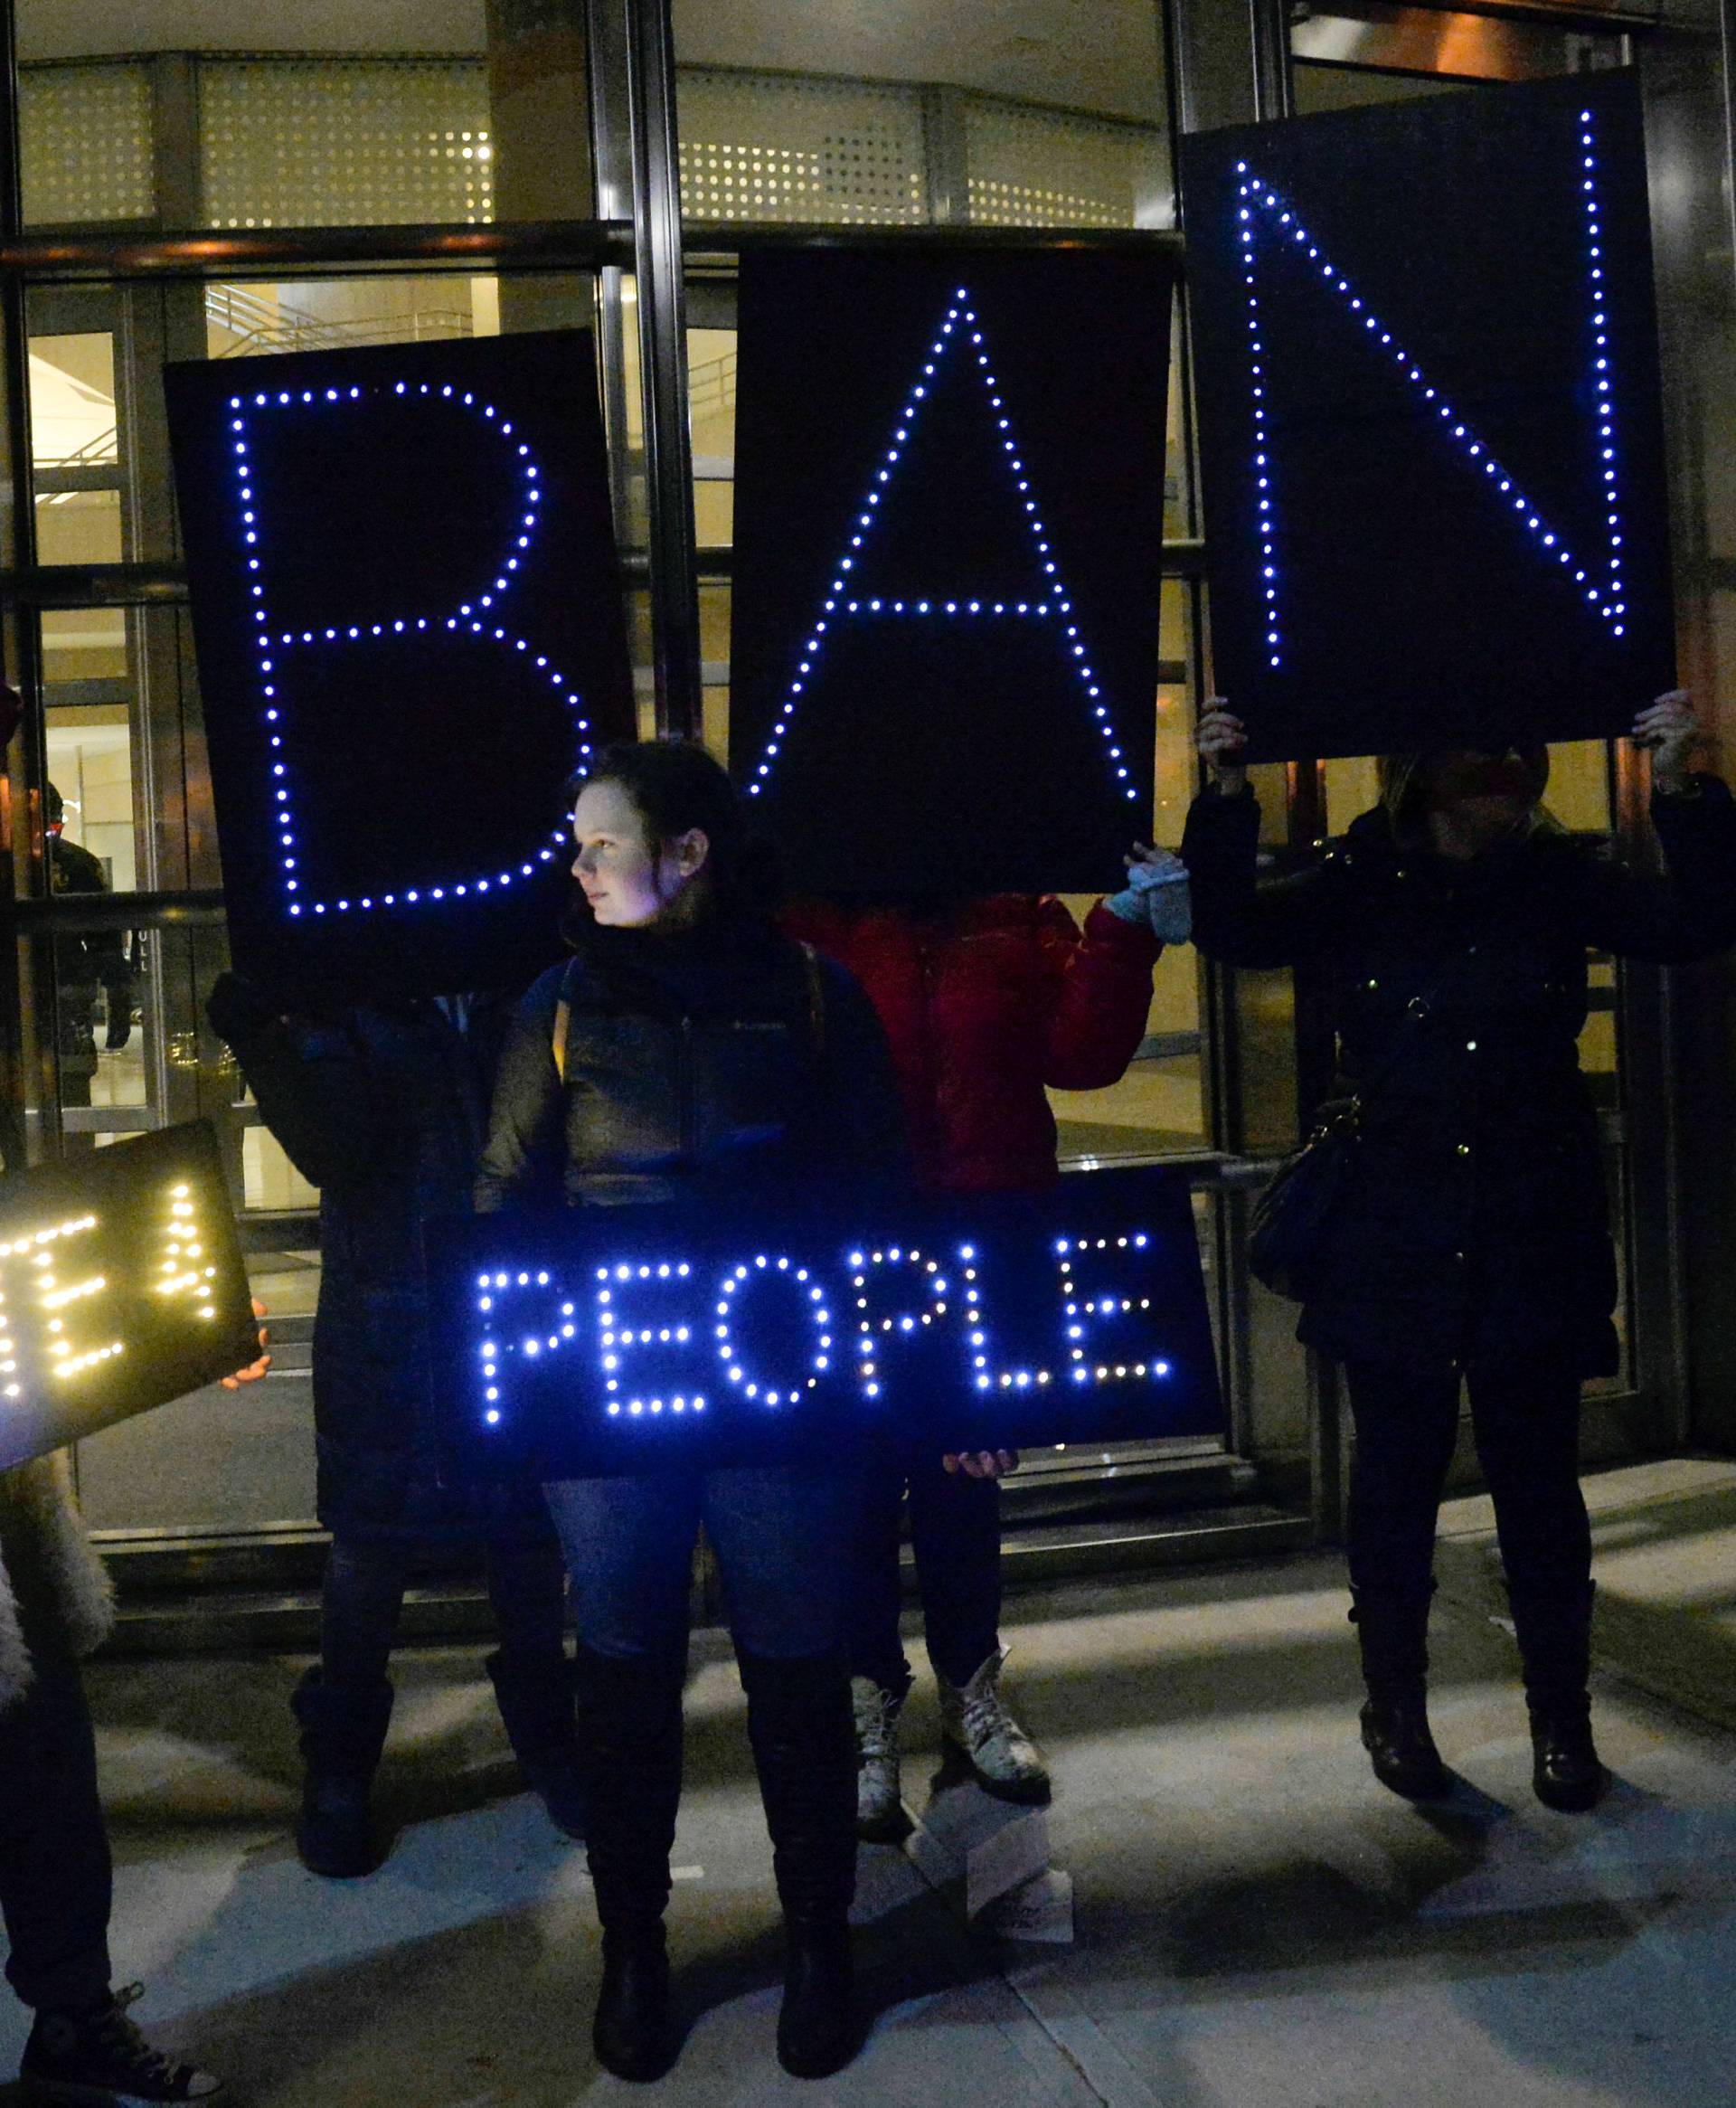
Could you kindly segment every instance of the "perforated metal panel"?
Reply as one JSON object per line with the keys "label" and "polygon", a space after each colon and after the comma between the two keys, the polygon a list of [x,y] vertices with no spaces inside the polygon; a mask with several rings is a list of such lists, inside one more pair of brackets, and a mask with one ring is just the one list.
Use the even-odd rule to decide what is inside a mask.
{"label": "perforated metal panel", "polygon": [[970,219],[978,223],[1032,226],[1129,226],[1156,223],[1169,187],[1165,172],[1164,141],[1160,132],[971,97],[964,105]]}
{"label": "perforated metal panel", "polygon": [[697,220],[920,222],[928,214],[921,102],[917,93],[879,85],[683,68],[679,81],[680,172],[684,214]]}
{"label": "perforated metal panel", "polygon": [[202,62],[198,80],[207,222],[230,227],[492,221],[492,145],[486,67],[471,61],[260,61]]}
{"label": "perforated metal panel", "polygon": [[150,80],[144,66],[129,62],[28,66],[20,71],[20,134],[24,215],[27,223],[56,224],[146,218],[154,213]]}

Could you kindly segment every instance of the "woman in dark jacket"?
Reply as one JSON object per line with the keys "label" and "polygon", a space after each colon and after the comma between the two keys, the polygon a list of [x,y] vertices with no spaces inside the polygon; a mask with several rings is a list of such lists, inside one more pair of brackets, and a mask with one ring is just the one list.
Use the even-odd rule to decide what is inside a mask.
{"label": "woman in dark jacket", "polygon": [[[544,976],[524,1000],[504,1054],[476,1198],[484,1210],[558,1192],[571,1206],[614,1205],[703,1193],[741,1212],[760,1181],[887,1178],[904,1150],[896,1087],[873,1011],[848,974],[778,935],[745,866],[736,796],[722,771],[696,746],[648,742],[613,748],[599,759],[574,804],[575,872],[590,909],[571,963]],[[592,2034],[599,2060],[618,2076],[655,2078],[673,2059],[663,1920],[682,1773],[682,1700],[691,1555],[703,1520],[723,1577],[788,1939],[788,1984],[778,2031],[780,2061],[797,2075],[825,2076],[854,2054],[847,1917],[854,1880],[855,1758],[843,1598],[854,1479],[837,1469],[727,1470],[561,1481],[544,1489],[566,1549],[579,1631],[580,1720],[590,1868],[603,1936],[603,1975]]]}
{"label": "woman in dark jacket", "polygon": [[1540,818],[1547,754],[1440,752],[1382,762],[1382,801],[1305,870],[1272,882],[1256,878],[1259,808],[1245,782],[1243,727],[1217,702],[1203,714],[1197,741],[1215,779],[1192,808],[1184,851],[1193,879],[1196,944],[1232,966],[1306,966],[1326,978],[1337,1029],[1343,1097],[1366,1090],[1352,1171],[1301,1279],[1301,1339],[1343,1362],[1357,1441],[1347,1523],[1350,1576],[1367,1692],[1362,1735],[1380,1781],[1412,1799],[1439,1794],[1448,1783],[1425,1717],[1426,1633],[1437,1510],[1456,1439],[1461,1385],[1467,1389],[1479,1457],[1493,1498],[1531,1716],[1538,1796],[1554,1808],[1588,1809],[1606,1785],[1590,1729],[1590,1535],[1576,1464],[1581,1383],[1617,1368],[1616,1275],[1594,1111],[1576,1048],[1588,1013],[1588,948],[1665,963],[1704,958],[1736,941],[1736,808],[1722,781],[1687,770],[1699,729],[1686,696],[1674,692],[1639,715],[1633,736],[1652,751],[1653,816],[1668,875],[1631,872]]}
{"label": "woman in dark jacket", "polygon": [[297,1847],[312,1871],[332,1876],[365,1875],[379,1862],[369,1801],[393,1704],[387,1668],[416,1555],[441,1545],[482,1541],[500,1646],[487,1664],[520,1770],[568,1835],[582,1835],[561,1550],[534,1482],[496,1485],[479,1501],[439,1482],[434,1399],[429,1384],[423,1229],[433,1217],[467,1210],[484,1132],[489,1084],[511,1005],[499,997],[454,997],[350,1009],[326,1021],[280,1015],[254,983],[230,973],[218,981],[208,1004],[213,1026],[232,1048],[267,1125],[321,1196],[322,1266],[313,1346],[318,1515],[333,1539],[322,1591],[321,1658],[293,1697],[307,1771]]}

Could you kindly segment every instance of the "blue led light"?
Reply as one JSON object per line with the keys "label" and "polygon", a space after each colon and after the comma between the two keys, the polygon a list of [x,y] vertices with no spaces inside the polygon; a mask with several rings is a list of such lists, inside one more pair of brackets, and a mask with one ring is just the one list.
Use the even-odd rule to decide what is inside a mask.
{"label": "blue led light", "polygon": [[[326,628],[317,638],[313,630],[272,634],[267,608],[255,609],[252,619],[262,627],[255,638],[263,699],[278,697],[278,683],[266,678],[278,672],[274,654],[309,647],[367,645],[381,638],[439,626],[457,631],[462,618],[473,618],[473,604],[466,601],[457,613],[406,613],[387,622]],[[504,871],[494,880],[482,876],[450,884],[350,900],[288,898],[305,893],[294,855],[279,854],[283,890],[289,916],[395,909],[418,906],[423,899],[443,903],[448,891],[458,898],[511,885],[556,859],[557,848],[544,846],[514,872]],[[453,386],[399,382],[367,388],[354,384],[346,390],[303,391],[298,398],[287,392],[255,394],[250,405],[239,395],[229,400],[232,430],[244,433],[249,411],[267,412],[293,405],[331,404],[342,410],[412,394],[451,402],[453,408],[479,415],[499,436],[510,435],[514,428],[490,404],[478,404],[471,392],[456,398]],[[578,691],[528,639],[502,628],[470,619],[463,625],[472,636],[505,650],[533,656],[537,671],[571,712],[578,763],[590,759],[589,728]],[[512,464],[522,477],[522,531],[514,535],[512,548],[522,553],[529,549],[538,524],[541,492],[539,471],[524,441],[512,450]],[[246,438],[233,441],[242,540],[250,547],[258,547],[260,539]],[[281,828],[280,853],[293,849],[295,763],[293,754],[273,761],[274,802]],[[476,595],[474,606],[487,610],[515,583],[521,556],[513,553],[495,564],[488,590]],[[552,829],[551,839],[556,846],[566,842],[563,824]],[[264,713],[266,723],[278,723],[281,713],[270,706]],[[246,559],[249,571],[260,571],[260,558],[256,553]],[[266,600],[263,583],[253,582],[250,596]],[[273,734],[270,743],[274,751],[283,747],[282,738]]]}
{"label": "blue led light", "polygon": [[[995,416],[995,426],[1032,538],[1050,600],[1010,604],[969,600],[890,601],[869,598],[844,601],[843,611],[861,622],[896,618],[986,620],[1019,617],[1052,619],[1070,608],[1018,449],[986,349],[984,336],[966,287],[958,288],[923,366],[924,380],[915,383],[895,422],[892,443],[873,472],[872,484],[848,540],[850,552],[861,552],[874,525],[885,487],[901,460],[928,392],[926,385],[954,345],[965,345]],[[771,773],[826,635],[826,621],[818,619],[797,652],[797,666],[747,789],[756,798],[769,787]],[[1108,710],[1099,704],[1092,711],[1117,790],[1136,803],[1141,794],[1119,751]],[[1071,670],[1095,704],[1102,691],[1076,629],[1068,629]],[[841,556],[823,605],[823,616],[835,612],[859,559],[854,553]]]}
{"label": "blue led light", "polygon": [[1258,289],[1256,231],[1297,245],[1392,359],[1402,377],[1434,411],[1461,456],[1493,481],[1539,548],[1569,572],[1586,603],[1618,638],[1625,636],[1626,604],[1612,385],[1609,367],[1609,318],[1602,282],[1602,226],[1598,195],[1593,113],[1584,109],[1580,118],[1584,174],[1579,192],[1584,215],[1599,442],[1595,453],[1606,500],[1604,562],[1581,559],[1433,385],[1412,356],[1364,304],[1289,205],[1243,162],[1239,162],[1235,232],[1241,254],[1249,333],[1251,461],[1266,624],[1264,635],[1269,667],[1278,671],[1284,665],[1284,633],[1279,614],[1278,532],[1271,496],[1270,432],[1263,384],[1261,320]]}

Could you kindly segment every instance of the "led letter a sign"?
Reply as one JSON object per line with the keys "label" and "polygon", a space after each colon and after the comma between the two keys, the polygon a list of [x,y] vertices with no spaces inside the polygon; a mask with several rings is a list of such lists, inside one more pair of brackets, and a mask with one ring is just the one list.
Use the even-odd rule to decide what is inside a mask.
{"label": "led letter a sign", "polygon": [[1632,81],[1618,77],[1377,108],[1280,128],[1208,135],[1187,147],[1187,204],[1194,247],[1217,682],[1250,726],[1257,758],[1533,741],[1618,732],[1673,676],[1643,155]]}
{"label": "led letter a sign", "polygon": [[917,257],[876,251],[744,254],[740,309],[730,736],[732,763],[800,890],[884,896],[1081,888],[1114,883],[1128,842],[1150,826],[1171,259],[1157,241],[1148,256],[1004,256],[965,249]]}

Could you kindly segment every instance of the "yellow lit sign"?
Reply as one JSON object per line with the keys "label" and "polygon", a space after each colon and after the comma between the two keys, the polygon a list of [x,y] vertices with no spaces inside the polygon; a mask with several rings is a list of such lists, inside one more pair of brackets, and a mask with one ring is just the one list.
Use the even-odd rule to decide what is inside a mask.
{"label": "yellow lit sign", "polygon": [[257,1351],[249,1288],[214,1138],[202,1121],[120,1143],[71,1164],[44,1167],[0,1184],[0,1470],[207,1384],[251,1360]]}

